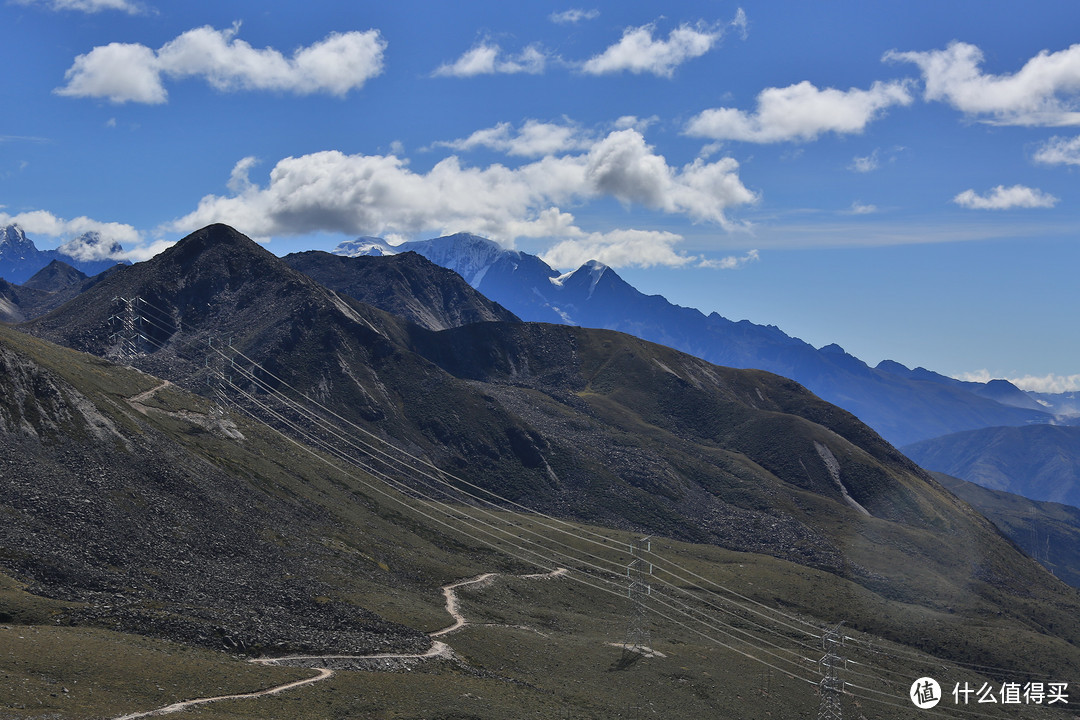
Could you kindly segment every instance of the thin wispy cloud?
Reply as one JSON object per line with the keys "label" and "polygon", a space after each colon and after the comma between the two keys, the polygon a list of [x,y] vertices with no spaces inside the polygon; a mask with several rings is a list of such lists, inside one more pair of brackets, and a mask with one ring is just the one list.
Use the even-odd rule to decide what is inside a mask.
{"label": "thin wispy cloud", "polygon": [[11,0],[14,4],[30,6],[39,6],[58,11],[68,10],[89,13],[94,13],[111,10],[120,11],[130,14],[140,14],[146,12],[144,5],[126,0]]}
{"label": "thin wispy cloud", "polygon": [[188,31],[155,50],[140,44],[110,43],[78,56],[65,74],[66,85],[55,90],[57,95],[106,99],[115,103],[161,104],[168,101],[165,79],[201,78],[218,91],[273,91],[304,95],[320,93],[342,97],[382,72],[386,44],[378,30],[332,33],[322,40],[296,50],[290,58],[273,48],[257,49],[237,38],[240,24],[235,24],[231,29],[219,30],[206,26]]}
{"label": "thin wispy cloud", "polygon": [[892,107],[909,105],[914,101],[906,81],[876,82],[867,90],[853,88],[845,91],[834,88],[819,89],[807,80],[782,88],[767,88],[758,94],[756,111],[750,113],[734,108],[714,108],[703,111],[689,121],[685,129],[687,135],[718,140],[736,140],[755,143],[798,142],[813,141],[826,132],[841,135],[862,133],[868,125]]}
{"label": "thin wispy cloud", "polygon": [[869,156],[855,156],[848,168],[854,172],[867,173],[877,170],[880,166],[879,156],[879,152],[876,148]]}
{"label": "thin wispy cloud", "polygon": [[989,210],[1000,210],[1020,208],[1051,208],[1058,202],[1057,198],[1038,189],[1019,185],[1015,185],[1007,188],[1000,184],[983,195],[976,193],[972,188],[960,193],[953,198],[953,202],[968,209]]}
{"label": "thin wispy cloud", "polygon": [[929,101],[941,101],[980,121],[993,124],[1035,126],[1060,126],[1080,124],[1080,43],[1054,53],[1045,50],[1029,60],[1016,73],[995,75],[982,72],[984,55],[980,47],[955,40],[943,50],[920,52],[889,51],[882,57],[885,61],[914,63],[920,68],[925,84],[924,98]]}
{"label": "thin wispy cloud", "polygon": [[570,9],[565,11],[553,13],[548,18],[553,22],[559,24],[576,24],[582,21],[592,20],[597,18],[600,14],[599,10],[593,9],[586,10],[582,9]]}
{"label": "thin wispy cloud", "polygon": [[662,231],[627,230],[616,230],[606,233],[592,233],[585,237],[561,241],[539,255],[551,267],[565,270],[577,268],[590,261],[595,260],[614,268],[633,267],[646,268],[662,266],[667,267],[699,267],[724,270],[735,270],[760,259],[758,251],[753,249],[742,256],[730,256],[714,259],[699,255],[688,254],[676,247],[685,240],[680,234]]}
{"label": "thin wispy cloud", "polygon": [[21,142],[39,144],[47,143],[51,142],[50,139],[42,137],[36,136],[10,135],[0,135],[0,143],[16,143]]}
{"label": "thin wispy cloud", "polygon": [[701,267],[706,267],[724,270],[734,270],[739,269],[749,264],[760,261],[760,255],[758,250],[754,249],[741,256],[728,256],[717,260],[709,259],[702,259],[697,265]]}
{"label": "thin wispy cloud", "polygon": [[588,148],[596,140],[576,125],[551,123],[530,119],[519,128],[515,129],[511,123],[505,122],[492,127],[475,131],[469,137],[450,141],[439,141],[434,143],[434,147],[445,147],[458,151],[468,151],[480,148],[495,150],[512,156],[535,157],[558,154]]}

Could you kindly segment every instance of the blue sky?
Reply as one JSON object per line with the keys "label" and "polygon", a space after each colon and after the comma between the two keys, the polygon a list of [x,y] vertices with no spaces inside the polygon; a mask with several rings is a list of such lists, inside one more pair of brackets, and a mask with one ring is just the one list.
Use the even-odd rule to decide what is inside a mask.
{"label": "blue sky", "polygon": [[91,228],[119,239],[137,260],[207,223],[225,221],[279,252],[328,248],[360,234],[410,240],[467,230],[543,256],[564,269],[598,257],[643,291],[733,318],[775,325],[818,346],[835,341],[872,364],[886,358],[955,375],[1008,377],[1042,389],[1080,388],[1080,336],[1075,329],[1080,127],[1080,7],[1073,2],[824,3],[790,2],[541,3],[165,2],[158,0],[0,0],[5,39],[0,49],[0,85],[7,103],[0,121],[0,222],[18,222],[41,247],[52,247]]}

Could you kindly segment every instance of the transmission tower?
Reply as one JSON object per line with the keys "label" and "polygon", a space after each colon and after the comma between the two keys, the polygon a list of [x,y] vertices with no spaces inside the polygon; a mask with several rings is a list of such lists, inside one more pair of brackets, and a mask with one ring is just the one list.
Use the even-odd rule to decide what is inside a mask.
{"label": "transmission tower", "polygon": [[138,306],[142,299],[138,296],[127,298],[119,296],[113,298],[116,309],[110,320],[114,329],[110,339],[116,344],[119,357],[128,359],[138,356],[142,338],[143,318]]}
{"label": "transmission tower", "polygon": [[628,624],[626,638],[623,647],[625,652],[643,654],[650,652],[650,635],[647,622],[645,600],[651,593],[651,579],[653,572],[653,565],[643,556],[651,551],[651,537],[645,537],[630,543],[630,553],[633,558],[627,566],[628,596],[631,601],[631,613]]}
{"label": "transmission tower", "polygon": [[839,675],[839,670],[846,665],[846,660],[840,653],[843,643],[843,637],[840,631],[842,622],[824,633],[822,641],[825,654],[819,662],[822,674],[822,678],[819,684],[820,703],[817,720],[842,720],[841,697],[844,691],[844,684]]}

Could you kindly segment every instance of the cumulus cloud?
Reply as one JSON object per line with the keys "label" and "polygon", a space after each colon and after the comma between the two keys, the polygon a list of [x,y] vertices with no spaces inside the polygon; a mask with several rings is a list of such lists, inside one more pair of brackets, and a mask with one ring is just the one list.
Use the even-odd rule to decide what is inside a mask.
{"label": "cumulus cloud", "polygon": [[559,24],[575,24],[583,20],[591,20],[597,18],[601,13],[595,9],[586,10],[580,9],[571,9],[561,12],[552,13],[548,18],[553,22]]}
{"label": "cumulus cloud", "polygon": [[624,72],[639,74],[647,73],[663,77],[672,77],[676,68],[687,61],[704,55],[719,42],[723,34],[723,26],[700,23],[694,25],[684,24],[671,31],[666,40],[653,37],[655,27],[651,24],[639,27],[626,28],[619,42],[609,47],[601,53],[584,62],[581,68],[584,73],[596,75]]}
{"label": "cumulus cloud", "polygon": [[[469,231],[511,244],[516,237],[584,238],[588,235],[558,206],[612,196],[624,203],[730,226],[726,210],[758,199],[739,179],[737,162],[727,157],[711,163],[699,159],[682,167],[673,167],[647,144],[639,132],[629,129],[612,132],[581,153],[544,157],[512,169],[498,163],[482,168],[465,166],[457,156],[446,157],[425,173],[412,172],[406,161],[393,155],[348,155],[334,150],[283,159],[274,165],[267,186],[233,184],[241,190],[230,196],[207,195],[193,212],[171,223],[166,229],[187,232],[214,222],[226,222],[253,236],[294,235],[326,230],[358,235],[374,235]],[[233,171],[233,177],[246,176],[250,159],[244,158]]]}
{"label": "cumulus cloud", "polygon": [[[81,260],[96,260],[109,259],[119,261],[124,260],[135,262],[147,260],[173,245],[175,241],[157,239],[147,242],[139,231],[132,226],[124,223],[98,221],[84,216],[68,219],[61,218],[48,211],[38,210],[11,215],[0,211],[0,227],[12,224],[18,225],[30,236],[45,236],[60,242],[59,249]],[[124,249],[120,252],[113,252],[113,243],[119,243]]]}
{"label": "cumulus cloud", "polygon": [[493,149],[513,156],[536,157],[583,149],[588,147],[595,141],[574,124],[563,124],[549,123],[531,119],[525,122],[520,129],[515,130],[511,123],[505,122],[492,127],[475,131],[467,138],[450,141],[435,142],[435,146],[447,147],[459,151],[467,151],[479,148]]}
{"label": "cumulus cloud", "polygon": [[59,239],[69,239],[88,233],[96,233],[104,240],[110,243],[114,241],[131,247],[141,242],[141,234],[130,225],[113,222],[102,222],[83,216],[71,219],[61,219],[49,211],[37,210],[11,215],[0,211],[0,226],[15,224],[31,235],[42,235]]}
{"label": "cumulus cloud", "polygon": [[865,204],[855,201],[848,210],[844,211],[844,214],[855,215],[866,215],[878,212],[877,206],[872,204]]}
{"label": "cumulus cloud", "polygon": [[504,52],[498,44],[487,41],[482,41],[466,52],[454,62],[441,65],[431,74],[435,77],[454,77],[463,78],[481,75],[504,74],[540,74],[544,72],[549,58],[548,53],[538,45],[530,45],[517,55],[510,55]]}
{"label": "cumulus cloud", "polygon": [[839,134],[857,134],[891,107],[897,105],[907,106],[913,101],[906,81],[876,82],[867,90],[854,88],[844,91],[833,88],[820,89],[806,81],[783,88],[766,88],[757,96],[757,109],[753,114],[733,108],[714,108],[703,111],[688,122],[685,131],[690,136],[761,143],[788,141],[810,141],[827,132]]}
{"label": "cumulus cloud", "polygon": [[923,52],[906,52],[890,51],[882,58],[887,61],[910,62],[920,67],[925,83],[925,99],[942,101],[967,114],[995,124],[1037,126],[1080,125],[1080,112],[1076,112],[1077,94],[1080,89],[1080,43],[1054,53],[1045,50],[1029,60],[1016,73],[997,75],[984,73],[981,68],[985,56],[976,45],[954,41],[946,49]]}
{"label": "cumulus cloud", "polygon": [[138,14],[142,12],[141,6],[128,0],[14,0],[16,4],[46,6],[54,10],[72,10],[90,13],[95,13],[107,10],[117,10],[133,14]]}
{"label": "cumulus cloud", "polygon": [[1000,184],[984,195],[977,194],[972,188],[960,193],[953,198],[953,202],[964,208],[986,210],[996,210],[1018,208],[1051,208],[1058,202],[1057,198],[1038,189],[1019,185],[1015,185],[1007,188]]}
{"label": "cumulus cloud", "polygon": [[273,48],[257,49],[236,37],[239,31],[239,24],[221,31],[208,26],[187,31],[155,51],[140,44],[113,43],[93,48],[89,53],[78,56],[65,74],[66,85],[54,91],[63,96],[104,98],[116,103],[132,102],[159,104],[168,101],[163,78],[180,79],[198,76],[220,91],[255,90],[289,92],[300,95],[322,93],[343,96],[382,72],[386,44],[378,31],[334,33],[311,45],[297,49],[289,59]]}
{"label": "cumulus cloud", "polygon": [[159,104],[167,101],[167,93],[161,79],[162,70],[154,50],[139,44],[112,43],[108,45],[96,47],[86,54],[77,56],[73,64],[65,73],[66,85],[54,91],[59,95],[73,97],[91,97],[107,99],[115,103],[134,102],[149,104]]}
{"label": "cumulus cloud", "polygon": [[1072,138],[1066,138],[1055,136],[1043,144],[1035,153],[1034,160],[1041,163],[1054,165],[1059,164],[1080,165],[1080,136]]}

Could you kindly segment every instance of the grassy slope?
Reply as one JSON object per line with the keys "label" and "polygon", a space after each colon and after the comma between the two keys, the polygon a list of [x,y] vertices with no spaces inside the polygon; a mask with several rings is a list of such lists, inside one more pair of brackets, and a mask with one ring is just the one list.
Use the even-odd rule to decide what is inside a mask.
{"label": "grassy slope", "polygon": [[1080,586],[1080,508],[1057,503],[1034,501],[1019,495],[990,489],[953,477],[939,473],[933,475],[946,487],[978,509],[998,526],[1004,534],[1064,581],[1075,587]]}
{"label": "grassy slope", "polygon": [[[438,663],[409,674],[343,673],[327,683],[266,700],[223,703],[200,710],[201,717],[312,717],[458,718],[557,717],[564,710],[580,717],[625,717],[626,703],[674,717],[692,717],[727,707],[728,717],[813,717],[816,701],[812,689],[777,673],[770,681],[759,664],[668,622],[653,625],[654,645],[668,656],[619,667],[620,651],[603,643],[622,640],[628,609],[624,600],[565,581],[502,580],[488,589],[465,592],[467,614],[503,624],[523,624],[547,634],[497,627],[473,627],[450,639],[470,668]],[[268,497],[307,503],[332,511],[336,524],[321,526],[319,541],[329,550],[323,570],[342,598],[422,631],[446,625],[439,584],[488,571],[524,572],[522,565],[489,552],[463,537],[425,529],[416,517],[397,510],[362,485],[364,478],[312,462],[268,431],[237,418],[245,443],[194,430],[192,424],[172,415],[134,413],[122,399],[157,385],[156,379],[0,329],[1,341],[56,372],[132,433],[160,433],[252,484]],[[1032,617],[1063,624],[1051,633],[1072,635],[1077,606],[1069,594],[1037,592],[1023,603],[1005,593],[992,605],[992,589],[968,587],[947,575],[911,579],[938,596],[915,604],[872,589],[832,574],[771,558],[670,542],[659,553],[755,599],[825,623],[847,620],[851,627],[879,631],[913,647],[944,648],[987,664],[1024,667],[1049,680],[1076,677],[1076,649],[1037,631]],[[265,686],[309,671],[254,668],[226,654],[178,647],[165,641],[82,627],[54,627],[47,622],[61,606],[8,585],[0,595],[9,625],[0,634],[11,642],[33,631],[35,646],[15,645],[0,654],[0,672],[15,682],[0,691],[0,707],[29,716],[91,717],[144,709],[201,693],[202,680],[210,680],[207,692]],[[866,543],[867,532],[898,532],[893,553],[928,552],[933,536],[920,549],[913,534],[883,521],[857,525],[845,516],[835,531],[870,561],[881,548]],[[171,391],[156,401],[170,412],[207,413],[206,400]],[[636,424],[649,422],[648,412],[627,413],[628,400],[617,405]],[[908,675],[926,670],[927,663],[889,667]],[[314,529],[282,528],[280,541],[288,545],[290,533],[314,533]],[[977,675],[953,670],[951,677],[974,680]],[[879,717],[905,717],[884,707]]]}

